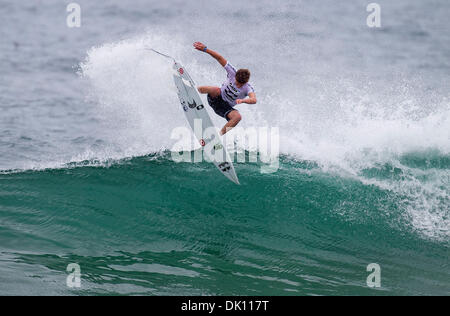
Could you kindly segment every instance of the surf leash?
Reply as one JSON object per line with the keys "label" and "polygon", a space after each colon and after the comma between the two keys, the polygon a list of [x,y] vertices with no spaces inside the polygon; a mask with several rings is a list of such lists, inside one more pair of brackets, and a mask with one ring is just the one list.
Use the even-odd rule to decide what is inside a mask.
{"label": "surf leash", "polygon": [[175,62],[177,61],[172,57],[166,54],[160,52],[154,49],[149,47],[146,47],[143,49],[152,51],[164,57],[171,59]]}

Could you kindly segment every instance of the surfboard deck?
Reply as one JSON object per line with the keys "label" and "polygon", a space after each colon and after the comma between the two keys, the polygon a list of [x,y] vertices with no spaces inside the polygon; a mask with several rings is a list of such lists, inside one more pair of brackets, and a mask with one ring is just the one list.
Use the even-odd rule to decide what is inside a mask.
{"label": "surfboard deck", "polygon": [[203,152],[219,170],[227,178],[237,184],[240,184],[231,159],[225,148],[219,135],[208,114],[197,90],[194,82],[184,67],[179,63],[174,60],[173,70],[174,70],[173,78],[178,91],[178,96],[180,101],[181,107],[190,126],[193,131],[195,136],[203,147]]}

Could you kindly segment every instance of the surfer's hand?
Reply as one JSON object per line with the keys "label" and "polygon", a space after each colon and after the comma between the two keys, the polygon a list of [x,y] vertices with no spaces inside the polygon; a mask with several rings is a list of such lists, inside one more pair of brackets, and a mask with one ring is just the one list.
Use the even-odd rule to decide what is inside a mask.
{"label": "surfer's hand", "polygon": [[206,46],[207,45],[202,44],[204,43],[198,42],[196,42],[192,45],[198,50],[203,51]]}
{"label": "surfer's hand", "polygon": [[236,102],[236,104],[240,104],[243,103],[244,100],[242,99],[237,99]]}

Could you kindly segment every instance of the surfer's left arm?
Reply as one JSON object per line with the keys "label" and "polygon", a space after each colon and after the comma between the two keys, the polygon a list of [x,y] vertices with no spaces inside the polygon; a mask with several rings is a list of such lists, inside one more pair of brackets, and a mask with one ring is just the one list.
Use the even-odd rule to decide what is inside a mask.
{"label": "surfer's left arm", "polygon": [[247,95],[250,97],[243,99],[238,99],[236,100],[236,104],[246,103],[249,104],[256,104],[257,102],[256,94],[253,92],[251,92]]}

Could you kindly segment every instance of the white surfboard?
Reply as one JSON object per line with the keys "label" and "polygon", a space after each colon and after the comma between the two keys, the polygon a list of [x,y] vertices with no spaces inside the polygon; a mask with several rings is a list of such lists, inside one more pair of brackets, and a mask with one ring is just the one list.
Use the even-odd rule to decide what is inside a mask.
{"label": "white surfboard", "polygon": [[195,136],[199,141],[207,158],[217,167],[222,174],[235,183],[239,185],[239,181],[235,171],[233,163],[222,142],[201,99],[194,82],[184,67],[171,57],[151,49],[157,53],[172,59],[174,62],[173,68],[174,72],[173,76],[175,84],[177,88],[181,107],[190,126],[193,131]]}

